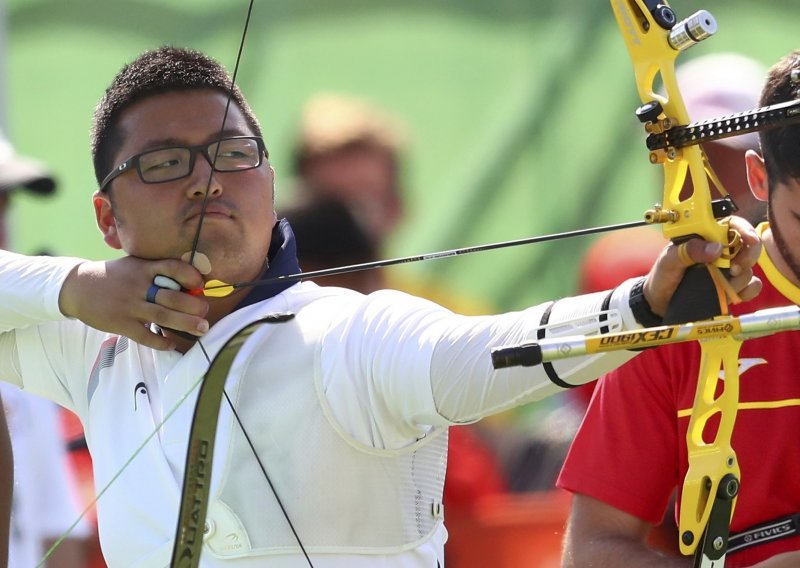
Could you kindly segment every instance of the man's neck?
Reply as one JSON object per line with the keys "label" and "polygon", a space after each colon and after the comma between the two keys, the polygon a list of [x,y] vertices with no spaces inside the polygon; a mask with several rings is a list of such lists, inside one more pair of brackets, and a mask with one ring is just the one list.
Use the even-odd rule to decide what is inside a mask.
{"label": "man's neck", "polygon": [[800,288],[800,278],[794,271],[783,255],[774,238],[771,228],[766,228],[761,235],[763,245],[770,259],[780,274],[796,287]]}

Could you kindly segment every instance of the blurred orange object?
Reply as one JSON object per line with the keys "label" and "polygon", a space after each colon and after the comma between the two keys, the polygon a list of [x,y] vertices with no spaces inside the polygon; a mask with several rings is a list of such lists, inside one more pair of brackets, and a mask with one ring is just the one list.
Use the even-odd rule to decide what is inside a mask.
{"label": "blurred orange object", "polygon": [[601,237],[590,246],[585,254],[581,263],[579,289],[580,293],[596,292],[614,288],[628,278],[646,275],[667,242],[662,233],[656,227],[648,226],[610,233]]}
{"label": "blurred orange object", "polygon": [[[62,435],[69,452],[71,466],[78,484],[78,490],[81,506],[85,507],[94,500],[95,492],[91,457],[86,446],[82,424],[75,414],[66,409],[61,408],[61,423]],[[93,530],[92,534],[87,543],[87,568],[106,568],[100,547],[97,526],[96,509],[93,505],[84,517],[91,526]]]}
{"label": "blurred orange object", "polygon": [[570,505],[570,494],[559,490],[545,492],[490,495],[481,499],[472,509],[469,515],[459,515],[449,520],[445,510],[445,517],[450,537],[445,547],[446,562],[447,568],[520,568],[559,568],[561,564],[561,547]]}
{"label": "blurred orange object", "polygon": [[474,505],[490,495],[503,494],[509,489],[496,458],[484,441],[478,436],[475,425],[460,425],[451,427],[449,431],[448,462],[444,490],[444,505],[448,515],[448,521],[468,514]]}

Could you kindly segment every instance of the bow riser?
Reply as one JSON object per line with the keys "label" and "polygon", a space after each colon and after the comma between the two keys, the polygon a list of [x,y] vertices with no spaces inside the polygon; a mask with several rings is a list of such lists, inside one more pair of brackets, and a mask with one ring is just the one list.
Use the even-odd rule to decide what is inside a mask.
{"label": "bow riser", "polygon": [[[732,474],[738,482],[740,475],[738,460],[731,444],[731,440],[738,409],[739,391],[738,355],[742,341],[731,337],[702,342],[698,385],[686,437],[689,465],[682,489],[679,525],[681,552],[686,555],[694,554],[709,523],[720,485],[725,476]],[[714,439],[706,442],[708,422],[718,418],[719,423]],[[727,546],[727,524],[731,521],[727,516],[724,539]],[[721,383],[722,391],[717,394]],[[731,505],[730,514],[734,511]]]}
{"label": "bow riser", "polygon": [[[701,363],[694,406],[687,432],[688,471],[684,480],[680,512],[680,548],[683,555],[695,555],[695,566],[718,566],[723,563],[727,546],[728,526],[732,515],[736,494],[728,495],[724,503],[718,498],[720,488],[738,487],[739,471],[737,458],[730,444],[738,403],[738,355],[741,341],[730,338],[701,340]],[[610,0],[633,64],[637,88],[643,104],[636,112],[649,134],[661,132],[679,124],[688,124],[690,119],[681,95],[675,74],[675,62],[680,51],[695,42],[689,41],[675,48],[675,30],[681,27],[667,3],[650,0]],[[662,223],[664,235],[674,242],[682,242],[696,235],[727,248],[715,266],[728,269],[738,239],[729,231],[728,219],[716,220],[705,157],[698,145],[680,149],[668,148],[650,152],[650,162],[664,166],[664,183],[663,202],[645,215],[648,221]],[[697,299],[699,288],[706,287],[700,303],[705,302],[709,292],[718,296],[720,310],[701,317],[727,313],[727,300],[724,292],[708,281],[711,268],[692,267],[673,300],[679,305],[691,305],[689,299]],[[690,19],[706,26],[710,34],[716,30],[716,24],[709,13],[699,12]],[[709,419],[718,417],[720,424],[716,436],[709,443],[703,439]],[[721,368],[725,378],[723,392],[717,397]],[[666,94],[657,94],[655,87],[659,78]],[[692,190],[683,188],[688,174],[692,181]],[[666,319],[674,317],[669,309]]]}

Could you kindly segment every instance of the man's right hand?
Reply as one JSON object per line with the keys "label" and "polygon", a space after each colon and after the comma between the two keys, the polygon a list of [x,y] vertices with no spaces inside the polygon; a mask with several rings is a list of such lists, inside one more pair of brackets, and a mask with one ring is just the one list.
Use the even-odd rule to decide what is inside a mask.
{"label": "man's right hand", "polygon": [[160,350],[168,350],[176,347],[173,340],[151,331],[146,324],[153,323],[161,327],[188,333],[195,336],[202,336],[210,326],[205,318],[209,307],[205,297],[165,288],[158,291],[154,302],[147,302],[147,293],[157,275],[163,275],[177,282],[185,289],[201,289],[204,285],[203,277],[192,265],[179,260],[145,260],[133,257],[125,257],[117,260],[101,262],[84,262],[75,267],[64,282],[59,299],[60,310],[65,316],[75,318],[96,329],[125,336],[143,345]]}
{"label": "man's right hand", "polygon": [[[753,268],[759,257],[762,245],[759,236],[750,224],[742,218],[731,217],[731,225],[741,236],[741,248],[732,261],[730,273],[730,284],[741,300],[748,301],[757,296],[761,289],[761,282],[753,273]],[[670,244],[665,248],[648,275],[644,288],[644,294],[651,310],[660,317],[665,314],[672,297],[684,276],[687,266],[681,259],[676,245]],[[691,260],[700,264],[709,264],[717,260],[722,252],[722,246],[716,243],[708,243],[700,239],[693,239],[687,242],[687,252]]]}

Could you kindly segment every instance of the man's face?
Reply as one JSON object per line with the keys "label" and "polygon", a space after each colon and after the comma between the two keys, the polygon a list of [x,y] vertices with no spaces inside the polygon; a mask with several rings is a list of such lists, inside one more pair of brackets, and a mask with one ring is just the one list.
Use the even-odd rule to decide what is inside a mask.
{"label": "man's face", "polygon": [[792,273],[785,276],[793,277],[793,281],[800,284],[800,182],[790,177],[786,183],[775,183],[769,194],[769,202],[768,215],[773,239],[780,255]]}
{"label": "man's face", "polygon": [[357,147],[332,152],[309,160],[302,178],[308,186],[322,195],[339,199],[351,206],[358,212],[361,221],[366,223],[368,232],[380,242],[391,233],[402,215],[402,207],[397,186],[396,173],[390,157],[384,150]]}
{"label": "man's face", "polygon": [[[118,176],[112,183],[108,192],[95,194],[94,201],[98,223],[108,244],[131,255],[148,259],[179,258],[190,250],[198,226],[200,210],[206,190],[209,194],[197,250],[209,257],[212,271],[209,277],[234,282],[255,278],[261,273],[269,247],[272,227],[276,220],[273,208],[274,172],[265,159],[259,168],[236,172],[212,172],[209,162],[198,153],[192,172],[186,177],[168,182],[151,184],[143,183],[135,169]],[[121,114],[119,123],[124,141],[115,155],[115,165],[143,151],[173,146],[210,144],[219,138],[227,96],[214,90],[172,91],[149,97],[136,103]],[[254,135],[236,104],[231,104],[223,136]]]}

